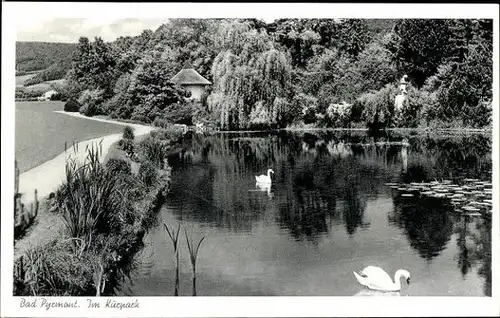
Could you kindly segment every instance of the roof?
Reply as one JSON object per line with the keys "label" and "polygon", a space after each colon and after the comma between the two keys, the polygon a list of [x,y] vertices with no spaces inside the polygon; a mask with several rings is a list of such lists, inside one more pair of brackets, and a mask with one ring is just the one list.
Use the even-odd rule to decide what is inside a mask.
{"label": "roof", "polygon": [[170,80],[176,84],[186,85],[188,84],[195,85],[208,85],[212,83],[206,79],[202,76],[195,70],[191,68],[184,68],[173,77]]}

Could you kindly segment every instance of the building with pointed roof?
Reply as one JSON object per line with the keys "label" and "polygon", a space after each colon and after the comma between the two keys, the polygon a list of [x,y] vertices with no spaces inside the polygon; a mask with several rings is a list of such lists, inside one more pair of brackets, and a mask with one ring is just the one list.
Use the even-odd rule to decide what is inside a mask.
{"label": "building with pointed roof", "polygon": [[178,72],[175,76],[171,78],[171,81],[176,84],[191,92],[191,98],[199,101],[205,90],[208,85],[212,83],[202,76],[195,70],[194,70],[190,64],[186,64],[182,70]]}

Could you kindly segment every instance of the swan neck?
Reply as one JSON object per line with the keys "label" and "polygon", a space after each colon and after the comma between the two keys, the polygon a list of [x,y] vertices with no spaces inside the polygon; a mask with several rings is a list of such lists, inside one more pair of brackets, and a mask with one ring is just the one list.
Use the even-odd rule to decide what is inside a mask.
{"label": "swan neck", "polygon": [[394,276],[395,286],[397,290],[400,290],[401,288],[401,277],[404,277],[403,270],[397,270]]}

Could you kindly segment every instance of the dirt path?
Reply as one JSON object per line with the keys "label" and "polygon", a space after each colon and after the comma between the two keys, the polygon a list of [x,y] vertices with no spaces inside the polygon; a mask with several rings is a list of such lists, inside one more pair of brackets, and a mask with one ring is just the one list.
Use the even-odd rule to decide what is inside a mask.
{"label": "dirt path", "polygon": [[[21,174],[19,178],[19,192],[23,194],[22,201],[27,207],[34,199],[34,190],[37,189],[38,193],[38,198],[41,202],[39,213],[34,224],[28,231],[25,236],[14,244],[14,252],[15,258],[23,254],[27,249],[36,244],[37,245],[48,241],[56,236],[63,226],[63,221],[62,217],[49,212],[44,199],[52,192],[56,190],[65,179],[65,164],[68,159],[73,159],[82,164],[87,156],[86,147],[99,146],[102,150],[100,161],[104,160],[111,146],[122,138],[122,134],[112,134],[102,137],[83,141],[59,155],[57,157]],[[155,127],[120,122],[99,118],[91,118],[78,114],[56,111],[59,113],[76,117],[127,126],[134,128],[134,134],[138,137],[142,136],[152,131]]]}

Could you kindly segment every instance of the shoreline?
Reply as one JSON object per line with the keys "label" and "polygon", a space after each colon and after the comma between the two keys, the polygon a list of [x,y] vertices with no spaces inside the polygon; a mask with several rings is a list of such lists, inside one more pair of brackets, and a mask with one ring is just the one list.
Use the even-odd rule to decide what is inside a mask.
{"label": "shoreline", "polygon": [[[38,190],[38,198],[42,199],[48,196],[51,192],[55,191],[64,180],[66,176],[65,168],[67,160],[73,159],[79,163],[84,162],[87,156],[86,147],[99,146],[102,150],[100,161],[102,162],[113,144],[119,141],[122,137],[122,133],[117,134],[112,134],[75,143],[75,147],[70,147],[65,151],[55,157],[19,175],[19,192],[23,194],[22,201],[25,205],[29,205],[34,199],[34,190]],[[156,127],[135,124],[131,124],[105,119],[88,117],[77,113],[73,113],[62,111],[53,111],[57,113],[84,119],[133,127],[135,136],[142,136],[152,131]]]}

